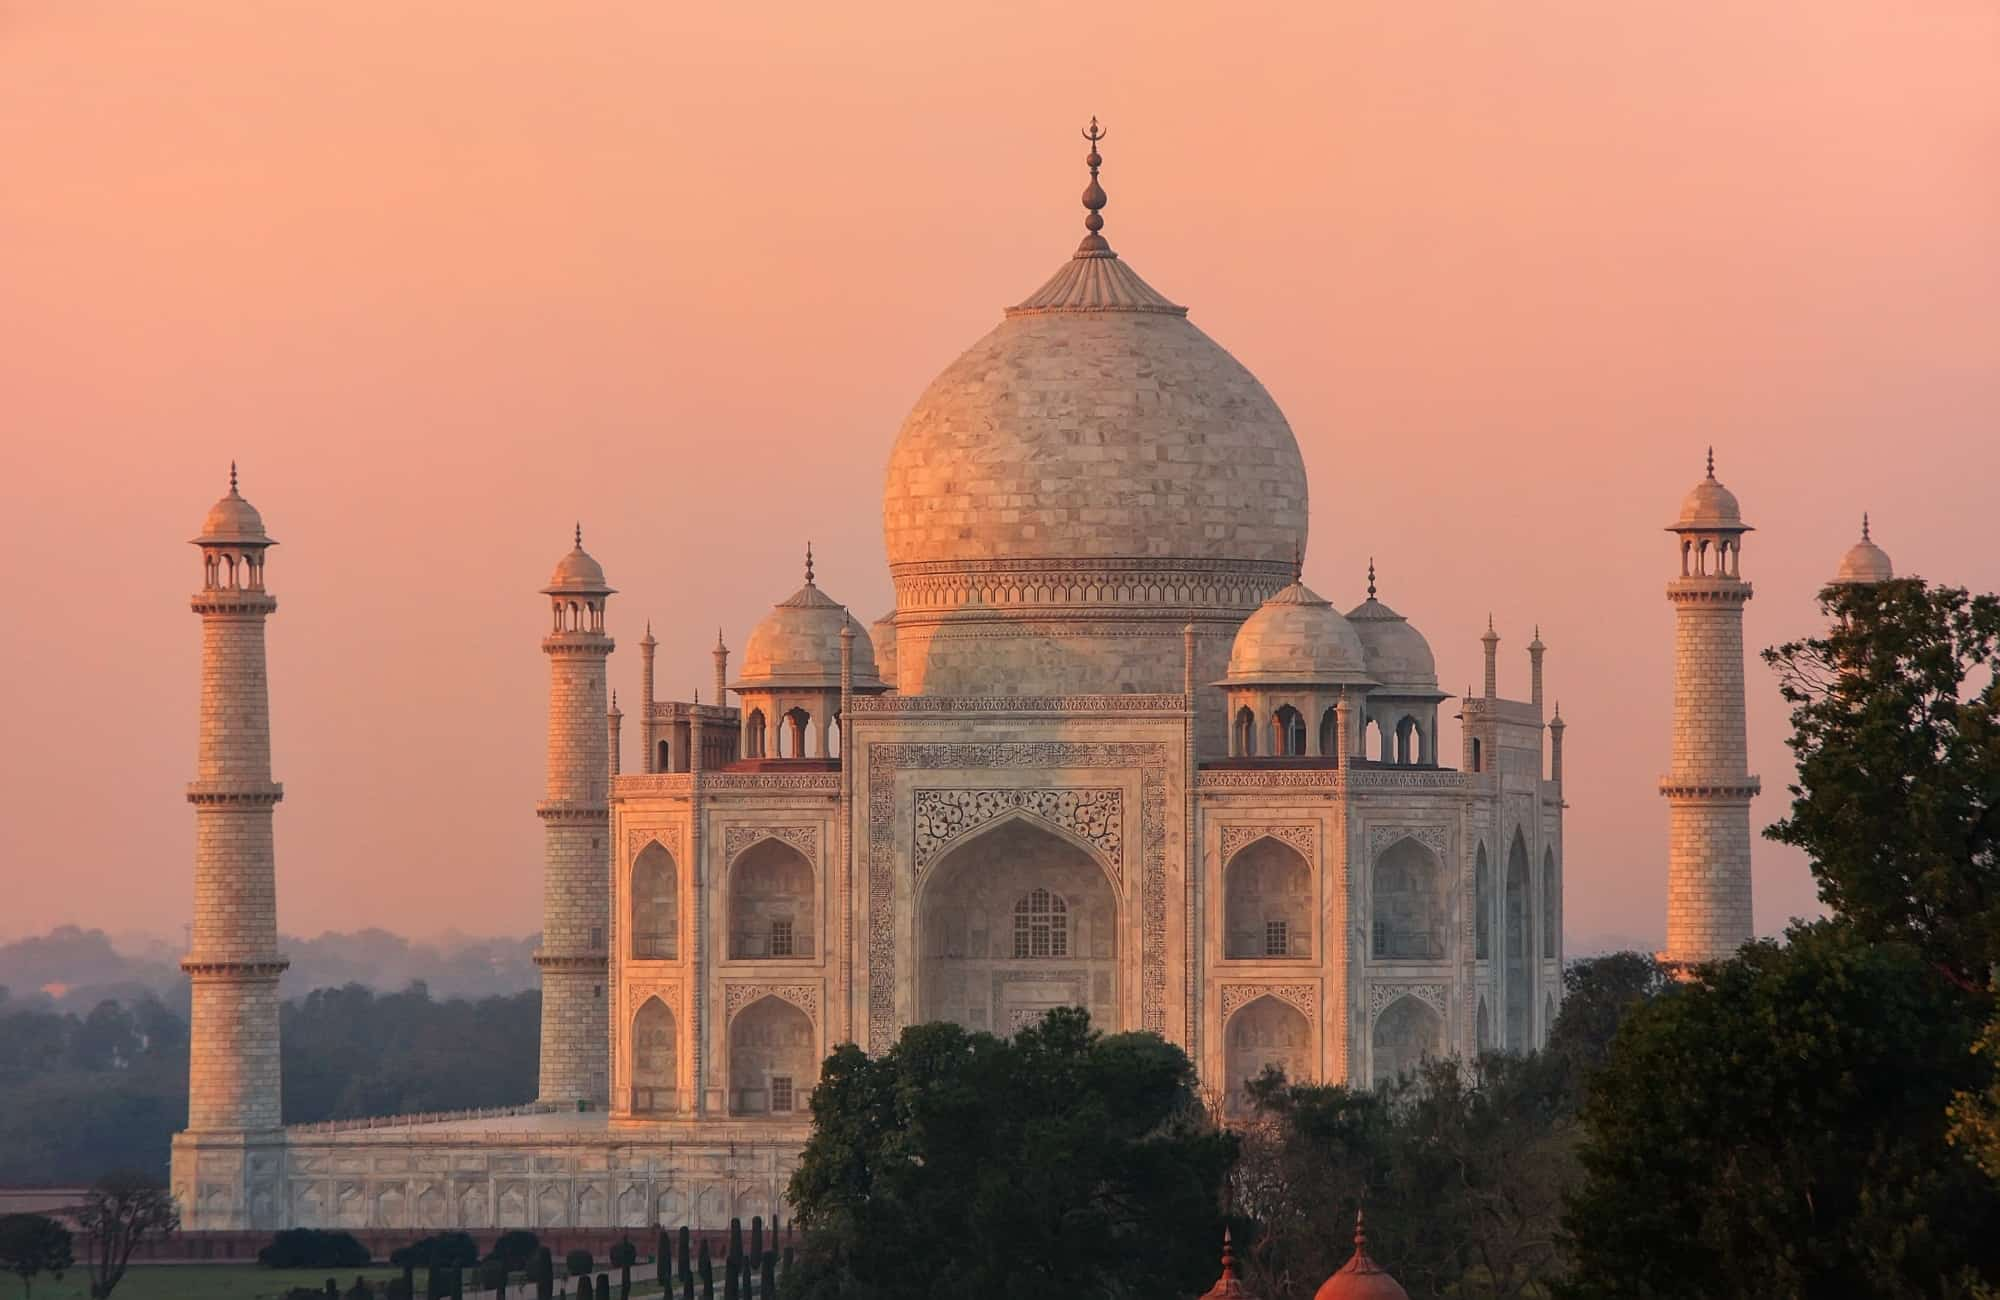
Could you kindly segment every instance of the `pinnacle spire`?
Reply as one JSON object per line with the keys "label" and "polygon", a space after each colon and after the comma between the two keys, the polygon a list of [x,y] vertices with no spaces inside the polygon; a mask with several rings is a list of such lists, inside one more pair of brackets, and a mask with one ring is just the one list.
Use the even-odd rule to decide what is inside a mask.
{"label": "pinnacle spire", "polygon": [[1302,546],[1295,542],[1294,551],[1294,583],[1302,582]]}
{"label": "pinnacle spire", "polygon": [[1077,249],[1078,255],[1106,255],[1112,253],[1109,244],[1100,233],[1104,224],[1100,211],[1107,204],[1107,197],[1099,182],[1099,169],[1103,160],[1097,148],[1098,143],[1109,134],[1100,127],[1094,114],[1088,127],[1080,133],[1091,145],[1085,160],[1090,172],[1090,178],[1082,197],[1083,206],[1088,210],[1084,224],[1088,233]]}
{"label": "pinnacle spire", "polygon": [[1367,581],[1367,594],[1370,601],[1376,598],[1376,574],[1375,563],[1372,556],[1368,560]]}
{"label": "pinnacle spire", "polygon": [[238,474],[237,463],[233,458],[230,467],[230,478],[229,482],[231,495],[238,495]]}
{"label": "pinnacle spire", "polygon": [[1861,536],[1863,541],[1870,541],[1870,527],[1868,514],[1865,510],[1862,516],[1862,523]]}
{"label": "pinnacle spire", "polygon": [[716,650],[722,650],[726,648],[724,643],[723,634],[723,629],[718,624],[716,643]]}
{"label": "pinnacle spire", "polygon": [[811,542],[807,540],[805,554],[805,583],[809,586],[814,585],[814,562]]}
{"label": "pinnacle spire", "polygon": [[575,524],[574,535],[574,545],[578,550],[582,549],[580,520]]}
{"label": "pinnacle spire", "polygon": [[1714,466],[1714,456],[1713,447],[1711,444],[1707,450],[1707,478],[1711,480],[1715,479]]}

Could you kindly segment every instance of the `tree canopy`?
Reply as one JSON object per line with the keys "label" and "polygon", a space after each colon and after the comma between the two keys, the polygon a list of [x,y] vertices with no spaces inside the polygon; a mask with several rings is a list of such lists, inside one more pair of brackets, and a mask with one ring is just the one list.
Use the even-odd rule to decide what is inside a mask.
{"label": "tree canopy", "polygon": [[850,1044],[830,1056],[812,1098],[813,1131],[788,1194],[808,1241],[786,1293],[802,1297],[1010,1297],[1024,1295],[1194,1295],[1213,1281],[1221,1229],[1220,1194],[1236,1143],[1209,1122],[1196,1097],[1193,1066],[1180,1049],[1149,1033],[1098,1034],[1083,1010],[1069,1007],[1005,1040],[942,1022],[909,1027],[890,1051],[874,1059]]}
{"label": "tree canopy", "polygon": [[1632,1013],[1592,1083],[1584,1110],[1583,1181],[1571,1198],[1565,1223],[1576,1272],[1564,1294],[1574,1297],[1767,1297],[1777,1295],[1949,1296],[2000,1265],[2000,1194],[1967,1157],[1944,1142],[1947,1102],[1981,1077],[1969,1048],[1977,1028],[1976,1004],[1907,943],[1872,943],[1841,920],[1794,927],[1785,945],[1763,940]]}
{"label": "tree canopy", "polygon": [[1877,584],[1834,586],[1822,593],[1821,606],[1832,622],[1826,633],[1766,651],[1792,709],[1790,746],[1799,762],[1791,809],[1766,834],[1807,852],[1823,901],[1867,939],[1906,941],[1966,989],[1990,990],[2000,953],[2000,677],[2000,597],[1902,579]]}
{"label": "tree canopy", "polygon": [[41,1214],[21,1213],[0,1217],[0,1268],[21,1278],[24,1298],[31,1295],[33,1279],[44,1272],[59,1280],[73,1264],[71,1233],[55,1220]]}

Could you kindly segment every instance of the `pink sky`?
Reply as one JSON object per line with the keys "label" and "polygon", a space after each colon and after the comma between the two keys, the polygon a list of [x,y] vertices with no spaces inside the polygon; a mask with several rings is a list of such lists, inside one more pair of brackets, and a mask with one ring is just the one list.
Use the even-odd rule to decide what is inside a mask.
{"label": "pink sky", "polygon": [[[1797,635],[1865,507],[1900,570],[1993,590],[2000,340],[2000,16],[1989,2],[1491,0],[1487,3],[710,5],[403,0],[393,4],[0,1],[0,400],[12,617],[0,653],[3,933],[67,922],[175,932],[189,910],[197,653],[195,529],[235,458],[274,535],[271,647],[282,926],[527,932],[538,926],[545,579],[577,518],[615,585],[613,683],[635,696],[641,621],[660,635],[663,693],[702,685],[718,622],[732,645],[796,583],[804,540],[816,542],[822,586],[870,622],[891,602],[878,521],[882,472],[898,422],[928,379],[1054,269],[1079,237],[1082,121],[1102,117],[1112,245],[1261,377],[1293,422],[1313,479],[1308,581],[1345,605],[1375,555],[1385,598],[1430,635],[1448,690],[1478,679],[1478,634],[1495,611],[1505,694],[1526,695],[1525,642],[1538,621],[1569,728],[1568,917],[1571,935],[1661,936],[1670,637],[1668,521],[1710,442],[1749,519],[1750,645]],[[1781,814],[1788,771],[1781,706],[1761,665],[1749,675],[1758,825]],[[1756,921],[1767,932],[1815,904],[1802,859],[1759,844]]]}

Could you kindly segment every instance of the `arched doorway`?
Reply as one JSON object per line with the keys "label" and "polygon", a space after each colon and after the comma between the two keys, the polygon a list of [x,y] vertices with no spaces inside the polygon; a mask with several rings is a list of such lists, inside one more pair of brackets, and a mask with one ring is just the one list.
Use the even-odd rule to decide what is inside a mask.
{"label": "arched doorway", "polygon": [[1408,835],[1390,846],[1377,860],[1372,873],[1371,957],[1376,960],[1441,960],[1446,956],[1447,908],[1442,868],[1434,852]]}
{"label": "arched doorway", "polygon": [[1312,899],[1310,866],[1304,856],[1293,847],[1266,835],[1240,850],[1225,867],[1225,957],[1233,959],[1310,958]]}
{"label": "arched doorway", "polygon": [[1560,890],[1556,862],[1551,848],[1545,848],[1542,870],[1542,919],[1541,923],[1542,949],[1544,957],[1554,957],[1559,951],[1559,912]]}
{"label": "arched doorway", "polygon": [[731,959],[781,959],[813,957],[815,950],[814,872],[809,861],[795,848],[779,839],[769,838],[760,841],[740,856],[730,868],[728,892],[728,952]]}
{"label": "arched doorway", "polygon": [[1530,1048],[1532,946],[1533,942],[1528,875],[1528,856],[1523,836],[1517,828],[1509,850],[1505,887],[1505,994],[1506,1048],[1521,1053]]}
{"label": "arched doorway", "polygon": [[1318,1074],[1313,1065],[1310,1025],[1298,1008],[1269,995],[1256,998],[1241,1008],[1231,1017],[1226,1030],[1225,1070],[1228,1092],[1224,1110],[1238,1117],[1251,1113],[1245,1084],[1271,1066],[1281,1069],[1290,1082],[1309,1082]]}
{"label": "arched doorway", "polygon": [[1073,841],[1027,818],[1015,817],[969,836],[930,867],[919,886],[919,1019],[952,1021],[967,1027],[1008,1035],[1057,1006],[1086,1006],[1098,1028],[1120,1029],[1117,987],[1118,899],[1096,857]]}
{"label": "arched doorway", "polygon": [[674,1018],[670,1009],[657,997],[649,998],[634,1017],[631,1029],[631,1056],[630,1111],[635,1114],[654,1114],[677,1110],[677,1038]]}
{"label": "arched doorway", "polygon": [[631,879],[629,953],[633,959],[675,959],[678,952],[678,907],[677,870],[671,854],[656,840],[647,845],[634,862]]}
{"label": "arched doorway", "polygon": [[730,1114],[788,1116],[806,1111],[806,1098],[818,1075],[812,1022],[800,1008],[779,998],[768,995],[750,1004],[731,1022],[729,1038]]}
{"label": "arched doorway", "polygon": [[1476,960],[1489,960],[1491,956],[1493,915],[1493,902],[1491,872],[1485,847],[1482,843],[1476,849],[1475,882],[1475,918],[1474,943]]}
{"label": "arched doorway", "polygon": [[1425,1060],[1443,1058],[1445,1051],[1443,1019],[1433,1007],[1417,997],[1404,995],[1389,1004],[1377,1019],[1372,1032],[1372,1083],[1379,1085],[1415,1069]]}

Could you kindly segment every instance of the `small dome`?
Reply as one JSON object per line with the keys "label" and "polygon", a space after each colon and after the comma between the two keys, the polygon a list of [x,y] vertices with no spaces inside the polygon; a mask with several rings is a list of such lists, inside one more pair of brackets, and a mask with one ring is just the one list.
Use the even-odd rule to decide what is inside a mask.
{"label": "small dome", "polygon": [[573,549],[561,559],[555,569],[544,594],[611,594],[603,568],[582,548],[580,524],[576,531]]}
{"label": "small dome", "polygon": [[1669,530],[1692,530],[1751,531],[1743,521],[1737,498],[1715,478],[1712,448],[1708,458],[1707,478],[1697,483],[1684,498],[1678,518]]}
{"label": "small dome", "polygon": [[854,630],[852,671],[855,689],[875,693],[883,691],[869,634],[845,609],[815,586],[809,577],[805,585],[777,606],[753,630],[743,652],[741,677],[731,688],[739,691],[790,687],[839,689],[842,627]]}
{"label": "small dome", "polygon": [[1370,682],[1365,649],[1355,629],[1325,600],[1296,580],[1269,598],[1241,626],[1233,643],[1225,685],[1292,684],[1364,684]]}
{"label": "small dome", "polygon": [[193,540],[198,544],[226,544],[230,543],[260,545],[274,544],[266,533],[260,513],[238,493],[236,466],[232,462],[229,492],[211,507],[204,520],[200,536]]}
{"label": "small dome", "polygon": [[1389,692],[1436,693],[1438,683],[1434,657],[1426,638],[1403,617],[1374,596],[1372,592],[1366,601],[1349,612],[1346,617],[1364,647],[1366,667],[1372,680]]}
{"label": "small dome", "polygon": [[1870,537],[1868,518],[1864,513],[1861,537],[1843,556],[1834,580],[1834,585],[1849,585],[1872,584],[1891,580],[1894,576],[1890,558]]}
{"label": "small dome", "polygon": [[896,611],[892,608],[869,627],[869,637],[874,653],[879,679],[892,690],[896,688],[897,634],[895,624]]}
{"label": "small dome", "polygon": [[1357,1214],[1354,1254],[1345,1265],[1322,1284],[1315,1294],[1315,1300],[1408,1300],[1408,1293],[1391,1276],[1368,1256],[1361,1216]]}

